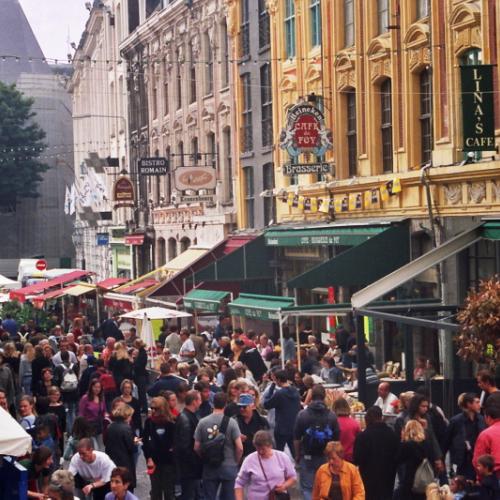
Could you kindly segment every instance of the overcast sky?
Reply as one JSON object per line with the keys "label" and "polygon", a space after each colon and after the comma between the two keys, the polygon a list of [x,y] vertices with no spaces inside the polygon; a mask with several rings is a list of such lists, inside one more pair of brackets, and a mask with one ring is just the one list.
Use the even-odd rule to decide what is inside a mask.
{"label": "overcast sky", "polygon": [[70,42],[74,42],[78,45],[82,33],[89,13],[85,6],[85,0],[19,0],[22,6],[45,56],[48,58],[65,60],[68,53],[68,37]]}

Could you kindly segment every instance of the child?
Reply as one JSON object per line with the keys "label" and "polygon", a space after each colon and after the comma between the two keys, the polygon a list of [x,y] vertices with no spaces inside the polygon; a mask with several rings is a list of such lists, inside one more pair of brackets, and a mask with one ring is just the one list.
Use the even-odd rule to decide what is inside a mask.
{"label": "child", "polygon": [[459,475],[450,480],[450,489],[453,495],[453,500],[461,500],[465,497],[467,493],[466,488],[467,484],[466,479],[464,476]]}
{"label": "child", "polygon": [[480,483],[480,500],[500,500],[500,491],[499,482],[494,472],[495,461],[492,455],[483,455],[478,458],[476,469],[478,474],[481,478]]}
{"label": "child", "polygon": [[43,446],[51,450],[52,454],[52,462],[56,457],[56,449],[57,447],[55,442],[51,435],[49,426],[43,423],[36,426],[35,435],[33,442],[33,449],[37,449]]}

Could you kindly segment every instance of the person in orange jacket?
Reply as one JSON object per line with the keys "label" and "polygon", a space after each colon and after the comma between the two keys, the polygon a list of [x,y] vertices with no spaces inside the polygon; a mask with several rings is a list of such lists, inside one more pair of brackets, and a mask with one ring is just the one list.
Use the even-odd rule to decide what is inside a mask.
{"label": "person in orange jacket", "polygon": [[312,500],[325,500],[339,498],[343,500],[365,500],[365,492],[361,476],[357,467],[343,459],[343,448],[341,442],[332,441],[326,445],[325,452],[328,462],[318,468],[316,474],[313,489]]}

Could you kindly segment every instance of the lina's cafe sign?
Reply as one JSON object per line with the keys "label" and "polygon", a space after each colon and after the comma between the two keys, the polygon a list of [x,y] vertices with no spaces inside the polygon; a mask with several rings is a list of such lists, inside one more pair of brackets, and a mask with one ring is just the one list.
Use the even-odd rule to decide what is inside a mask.
{"label": "lina's cafe sign", "polygon": [[493,65],[471,65],[469,66],[461,66],[462,102],[463,122],[463,151],[488,151],[495,150],[494,119],[493,76]]}

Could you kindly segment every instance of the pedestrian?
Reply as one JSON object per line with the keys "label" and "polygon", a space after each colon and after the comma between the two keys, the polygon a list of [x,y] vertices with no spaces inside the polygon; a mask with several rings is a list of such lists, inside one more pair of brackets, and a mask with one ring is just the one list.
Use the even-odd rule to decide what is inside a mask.
{"label": "pedestrian", "polygon": [[131,493],[136,486],[136,476],[134,456],[136,449],[136,440],[130,424],[134,412],[133,408],[126,404],[120,404],[115,407],[111,414],[112,423],[107,428],[104,437],[105,452],[115,464],[117,466],[124,467],[130,472],[131,478],[128,482]]}
{"label": "pedestrian", "polygon": [[59,344],[59,351],[52,358],[52,362],[55,367],[63,363],[62,357],[62,353],[68,352],[70,360],[70,363],[76,365],[78,361],[76,356],[74,352],[70,349],[70,345],[67,337],[61,337]]}
{"label": "pedestrian", "polygon": [[52,456],[52,451],[48,448],[44,446],[41,446],[36,449],[28,460],[21,461],[21,465],[23,465],[27,471],[27,498],[33,498],[43,499],[47,498],[47,493],[51,468],[53,467]]}
{"label": "pedestrian", "polygon": [[111,472],[110,486],[111,492],[105,495],[105,500],[139,500],[130,490],[130,486],[133,480],[131,472],[127,468],[118,466]]}
{"label": "pedestrian", "polygon": [[433,454],[432,447],[426,437],[424,428],[418,420],[409,420],[405,425],[402,434],[402,441],[397,459],[398,463],[401,467],[401,472],[399,485],[395,493],[395,499],[400,500],[425,500],[425,492],[414,492],[414,483],[417,470],[424,460],[428,460],[432,464]]}
{"label": "pedestrian", "polygon": [[461,475],[470,480],[474,480],[476,475],[472,461],[473,453],[477,438],[482,431],[487,427],[484,418],[480,413],[481,408],[480,399],[473,393],[460,394],[457,405],[461,408],[461,412],[451,418],[444,438],[443,455],[450,451],[450,465],[456,468],[455,474]]}
{"label": "pedestrian", "polygon": [[148,381],[148,376],[147,367],[148,357],[145,343],[140,339],[136,339],[133,344],[137,351],[137,355],[133,361],[133,371],[134,381],[138,390],[138,397],[140,408],[140,412],[147,413],[148,409],[147,396],[146,392]]}
{"label": "pedestrian", "polygon": [[397,412],[394,404],[398,399],[396,395],[391,392],[391,387],[389,382],[383,382],[378,385],[377,393],[379,398],[375,401],[374,405],[380,407],[382,411],[383,415],[393,415]]}
{"label": "pedestrian", "polygon": [[481,390],[481,394],[480,398],[481,404],[481,408],[484,410],[489,397],[493,394],[499,391],[496,382],[495,378],[494,373],[488,370],[482,370],[477,373],[476,378],[478,386]]}
{"label": "pedestrian", "polygon": [[135,436],[140,437],[142,434],[142,426],[141,411],[139,401],[137,398],[133,397],[133,383],[130,379],[126,379],[121,382],[120,388],[120,397],[122,401],[131,407],[134,411],[132,418],[131,423],[132,430]]}
{"label": "pedestrian", "polygon": [[201,403],[201,397],[198,391],[192,390],[186,395],[184,408],[177,418],[175,423],[174,446],[174,454],[177,473],[181,488],[183,500],[197,500],[201,498],[201,489],[202,463],[200,457],[194,450],[194,445],[195,441],[194,436],[199,420],[197,413]]}
{"label": "pedestrian", "polygon": [[110,337],[114,338],[116,341],[120,341],[124,340],[124,336],[119,327],[118,320],[119,322],[119,316],[115,313],[111,318],[105,319],[101,324],[97,330],[102,333],[102,337],[106,340]]}
{"label": "pedestrian", "polygon": [[62,399],[66,412],[67,428],[71,429],[75,418],[79,399],[78,394],[78,376],[79,370],[78,365],[71,363],[69,353],[66,351],[61,354],[62,363],[55,368],[54,373],[54,382],[60,388],[62,395]]}
{"label": "pedestrian", "polygon": [[191,327],[190,332],[190,337],[193,342],[195,349],[196,353],[195,358],[198,364],[201,365],[204,363],[205,357],[207,352],[207,348],[204,337],[197,335],[195,327]]}
{"label": "pedestrian", "polygon": [[295,484],[297,476],[293,463],[286,453],[273,449],[273,441],[271,433],[266,430],[260,430],[254,436],[252,442],[252,446],[255,450],[244,459],[235,483],[235,500],[243,500],[245,491],[246,491],[246,498],[257,499],[277,498],[276,494],[287,494],[290,488]]}
{"label": "pedestrian", "polygon": [[195,346],[187,328],[182,328],[180,334],[180,339],[182,343],[179,353],[179,358],[181,362],[190,363],[195,362],[196,355],[196,351]]}
{"label": "pedestrian", "polygon": [[351,409],[345,398],[339,398],[334,401],[332,409],[337,417],[340,430],[340,441],[343,447],[344,453],[343,458],[351,463],[353,459],[353,450],[356,437],[361,431],[359,423],[351,415]]}
{"label": "pedestrian", "polygon": [[[49,368],[53,366],[49,358],[44,355],[44,350],[42,345],[37,345],[34,347],[35,351],[34,358],[32,362],[32,370],[31,391],[32,395],[34,393],[35,387],[42,378],[42,370],[45,368]],[[1,386],[1,376],[0,374],[0,388]]]}
{"label": "pedestrian", "polygon": [[478,474],[480,478],[479,487],[480,500],[500,500],[500,485],[498,477],[495,473],[495,458],[491,455],[483,455],[478,458],[476,466]]}
{"label": "pedestrian", "polygon": [[53,472],[50,478],[47,490],[48,497],[52,500],[73,500],[77,497],[74,496],[75,484],[74,477],[69,471],[60,469]]}
{"label": "pedestrian", "polygon": [[334,358],[325,356],[321,362],[322,366],[323,366],[320,373],[320,377],[324,380],[325,383],[332,384],[342,384],[344,380],[343,372],[338,368],[336,367]]}
{"label": "pedestrian", "polygon": [[91,439],[84,438],[79,441],[77,448],[77,452],[71,459],[68,469],[74,476],[76,487],[81,490],[86,497],[92,495],[93,500],[104,500],[106,495],[110,490],[110,485],[111,473],[116,466],[106,453],[95,450]]}
{"label": "pedestrian", "polygon": [[47,367],[42,369],[41,374],[41,379],[35,385],[33,390],[33,394],[36,398],[41,397],[47,397],[49,388],[54,385],[54,376],[52,368]]}
{"label": "pedestrian", "polygon": [[1,322],[2,329],[9,333],[9,337],[13,340],[17,340],[18,332],[18,325],[15,319],[13,319],[11,314],[7,313],[4,318]]}
{"label": "pedestrian", "polygon": [[176,392],[177,389],[182,382],[182,379],[172,374],[171,365],[168,363],[163,363],[160,367],[160,376],[153,384],[148,390],[147,393],[150,397],[156,397],[163,391],[170,390],[168,391]]}
{"label": "pedestrian", "polygon": [[32,366],[35,354],[35,350],[33,346],[30,342],[24,343],[23,351],[20,358],[19,373],[19,384],[21,388],[23,394],[27,395],[31,395]]}
{"label": "pedestrian", "polygon": [[211,414],[213,407],[211,402],[212,396],[209,383],[205,381],[199,381],[194,385],[194,389],[200,393],[201,398],[202,402],[198,410],[198,416],[200,419],[205,417]]}
{"label": "pedestrian", "polygon": [[108,366],[113,376],[116,387],[119,387],[124,379],[132,379],[132,363],[128,354],[127,348],[125,342],[116,342],[114,346],[114,350],[109,360],[109,364]]}
{"label": "pedestrian", "polygon": [[239,408],[238,404],[240,395],[248,390],[248,383],[243,379],[240,378],[233,380],[228,384],[227,393],[227,401],[225,409],[225,415],[232,417],[236,417],[239,412]]}
{"label": "pedestrian", "polygon": [[182,341],[177,331],[177,326],[170,326],[170,332],[166,338],[164,343],[164,347],[168,349],[171,355],[177,356],[179,353],[182,345]]}
{"label": "pedestrian", "polygon": [[58,442],[59,450],[58,457],[62,456],[64,449],[64,434],[67,428],[66,414],[66,410],[64,405],[61,400],[61,392],[58,386],[51,386],[48,391],[48,398],[49,402],[48,407],[48,412],[52,414],[57,418],[58,434]]}
{"label": "pedestrian", "polygon": [[366,429],[357,435],[354,444],[353,463],[358,466],[363,482],[366,494],[366,500],[392,500],[400,442],[400,438],[393,431],[383,420],[382,409],[378,406],[373,406],[367,410],[365,418]]}
{"label": "pedestrian", "polygon": [[214,409],[212,414],[200,420],[195,431],[195,439],[194,450],[201,456],[203,463],[203,491],[206,499],[215,499],[220,487],[220,500],[234,500],[234,484],[237,474],[237,468],[242,456],[243,448],[240,432],[236,421],[224,414],[227,398],[226,394],[221,392],[214,396]]}
{"label": "pedestrian", "polygon": [[70,435],[67,441],[63,455],[63,460],[70,461],[73,456],[77,451],[78,444],[81,439],[87,438],[92,440],[94,450],[97,446],[97,442],[95,438],[93,426],[89,423],[87,419],[81,416],[77,416],[74,420]]}
{"label": "pedestrian", "polygon": [[104,427],[104,421],[106,410],[103,391],[101,382],[97,379],[93,379],[90,383],[88,391],[81,399],[79,405],[79,415],[87,419],[93,429],[93,437],[95,437],[100,447],[102,442],[102,435]]}
{"label": "pedestrian", "polygon": [[12,372],[9,367],[4,361],[4,355],[0,351],[0,389],[4,391],[8,400],[8,404],[10,408],[15,405],[16,397],[16,391],[14,379]]}
{"label": "pedestrian", "polygon": [[293,430],[296,418],[301,408],[300,395],[297,389],[290,384],[285,370],[280,370],[272,375],[273,382],[268,391],[266,391],[263,403],[265,409],[275,409],[275,425],[274,434],[276,442],[276,449],[283,451],[287,443],[292,454],[294,449],[293,438]]}
{"label": "pedestrian", "polygon": [[477,472],[478,466],[477,466],[479,457],[485,455],[491,455],[494,459],[494,469],[498,479],[500,476],[500,405],[490,399],[485,406],[484,413],[485,421],[488,427],[480,433],[476,441],[473,456],[473,464]]}
{"label": "pedestrian", "polygon": [[249,393],[247,394],[241,394],[238,401],[239,413],[236,417],[241,434],[241,438],[243,445],[243,459],[252,453],[256,451],[253,440],[256,434],[260,431],[268,431],[270,427],[266,418],[259,414],[257,410],[255,396]]}
{"label": "pedestrian", "polygon": [[20,398],[18,406],[19,414],[19,424],[29,433],[34,432],[35,426],[36,417],[35,402],[32,396],[25,395]]}
{"label": "pedestrian", "polygon": [[162,396],[154,397],[151,401],[151,415],[145,420],[143,435],[143,450],[151,483],[151,500],[174,500],[175,471],[173,451],[174,435],[174,419],[170,411],[167,401]]}
{"label": "pedestrian", "polygon": [[314,481],[312,500],[365,500],[365,493],[363,483],[357,467],[343,459],[343,451],[341,443],[337,441],[333,441],[328,443],[325,449],[325,454],[328,462],[320,466],[316,473]]}
{"label": "pedestrian", "polygon": [[306,409],[300,411],[295,422],[294,433],[294,446],[295,460],[300,468],[300,485],[305,500],[311,500],[315,474],[317,470],[326,461],[324,453],[327,443],[331,441],[338,441],[340,434],[339,424],[336,415],[328,409],[325,403],[326,391],[322,385],[315,385],[312,389],[312,401]]}

